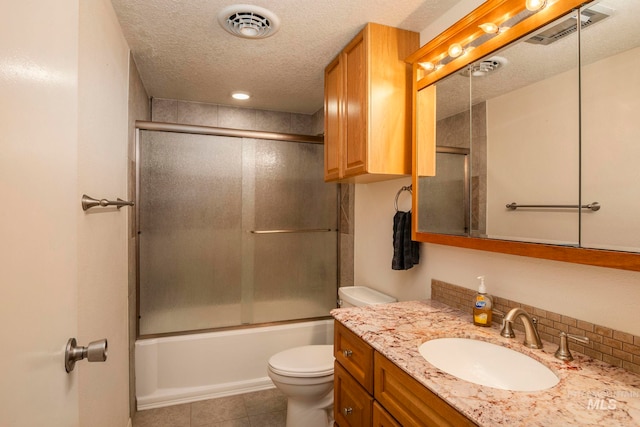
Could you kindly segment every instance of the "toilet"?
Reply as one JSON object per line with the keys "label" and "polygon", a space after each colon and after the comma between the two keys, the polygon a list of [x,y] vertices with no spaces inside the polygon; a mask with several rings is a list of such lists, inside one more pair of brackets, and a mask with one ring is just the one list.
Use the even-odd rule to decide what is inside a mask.
{"label": "toilet", "polygon": [[[334,368],[333,345],[306,345],[285,350],[273,355],[268,361],[268,374],[276,387],[288,397],[286,427],[293,427],[303,426],[308,427],[324,427],[333,426],[334,421],[333,412],[333,390]],[[347,307],[362,306],[395,302],[395,298],[366,287],[358,286],[340,287],[338,291],[340,302],[340,307]]]}
{"label": "toilet", "polygon": [[362,286],[351,286],[347,287],[341,287],[338,289],[339,301],[340,308],[365,306],[397,302],[396,298],[390,296],[370,288]]}

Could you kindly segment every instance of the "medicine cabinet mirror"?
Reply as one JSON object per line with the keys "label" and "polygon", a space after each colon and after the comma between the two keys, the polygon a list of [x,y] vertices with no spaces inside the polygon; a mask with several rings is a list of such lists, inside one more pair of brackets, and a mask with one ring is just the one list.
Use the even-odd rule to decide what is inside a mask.
{"label": "medicine cabinet mirror", "polygon": [[640,271],[640,142],[640,72],[640,3],[621,0],[547,2],[538,10],[527,10],[524,0],[488,1],[408,58],[414,68],[414,240],[587,264]]}

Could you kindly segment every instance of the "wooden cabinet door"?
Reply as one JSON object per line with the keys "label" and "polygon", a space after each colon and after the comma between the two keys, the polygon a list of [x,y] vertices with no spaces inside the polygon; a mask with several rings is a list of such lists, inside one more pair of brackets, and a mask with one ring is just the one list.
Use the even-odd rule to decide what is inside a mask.
{"label": "wooden cabinet door", "polygon": [[425,387],[383,356],[376,352],[374,357],[375,399],[403,426],[439,427],[452,426],[450,427],[477,426],[475,424],[439,397]]}
{"label": "wooden cabinet door", "polygon": [[367,392],[336,360],[334,371],[334,414],[335,422],[341,427],[367,427],[372,425],[372,413],[373,397],[367,393]]}
{"label": "wooden cabinet door", "polygon": [[367,56],[365,35],[366,27],[345,48],[342,53],[343,81],[344,87],[343,118],[345,142],[342,155],[342,168],[344,178],[367,172],[367,131],[368,127],[367,116],[368,107],[367,86],[368,79],[367,70]]}
{"label": "wooden cabinet door", "polygon": [[339,322],[335,320],[334,327],[334,355],[336,360],[366,389],[369,394],[373,394],[373,356],[374,352],[373,348]]}
{"label": "wooden cabinet door", "polygon": [[374,401],[373,406],[373,417],[372,415],[373,422],[372,427],[402,427],[402,425],[397,422],[378,402]]}
{"label": "wooden cabinet door", "polygon": [[342,106],[342,95],[343,87],[342,82],[343,78],[342,73],[342,69],[340,55],[325,68],[325,79],[324,84],[325,98],[324,112],[325,110],[324,125],[325,130],[324,137],[324,181],[336,180],[340,178],[340,168],[343,139],[341,122]]}

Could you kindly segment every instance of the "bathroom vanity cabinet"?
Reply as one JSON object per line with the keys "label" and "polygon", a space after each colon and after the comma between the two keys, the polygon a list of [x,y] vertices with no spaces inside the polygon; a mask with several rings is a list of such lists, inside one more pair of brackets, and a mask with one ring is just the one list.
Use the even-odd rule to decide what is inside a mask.
{"label": "bathroom vanity cabinet", "polygon": [[339,427],[364,426],[476,426],[473,422],[460,413],[378,352],[337,320],[334,329],[334,353],[335,359],[334,382],[334,410],[335,422]]}
{"label": "bathroom vanity cabinet", "polygon": [[342,51],[325,69],[325,109],[325,135],[324,139],[325,153],[325,181],[358,182],[372,182],[411,174],[412,166],[411,114],[412,68],[403,60],[419,48],[419,34],[382,25],[369,23]]}

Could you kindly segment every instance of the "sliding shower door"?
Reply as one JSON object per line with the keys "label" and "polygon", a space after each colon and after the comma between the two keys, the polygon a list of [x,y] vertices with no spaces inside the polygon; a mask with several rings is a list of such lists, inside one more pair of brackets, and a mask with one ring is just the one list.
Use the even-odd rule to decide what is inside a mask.
{"label": "sliding shower door", "polygon": [[141,335],[168,333],[326,316],[335,305],[337,278],[337,185],[323,183],[323,146],[316,144],[140,130],[138,164],[139,327]]}

